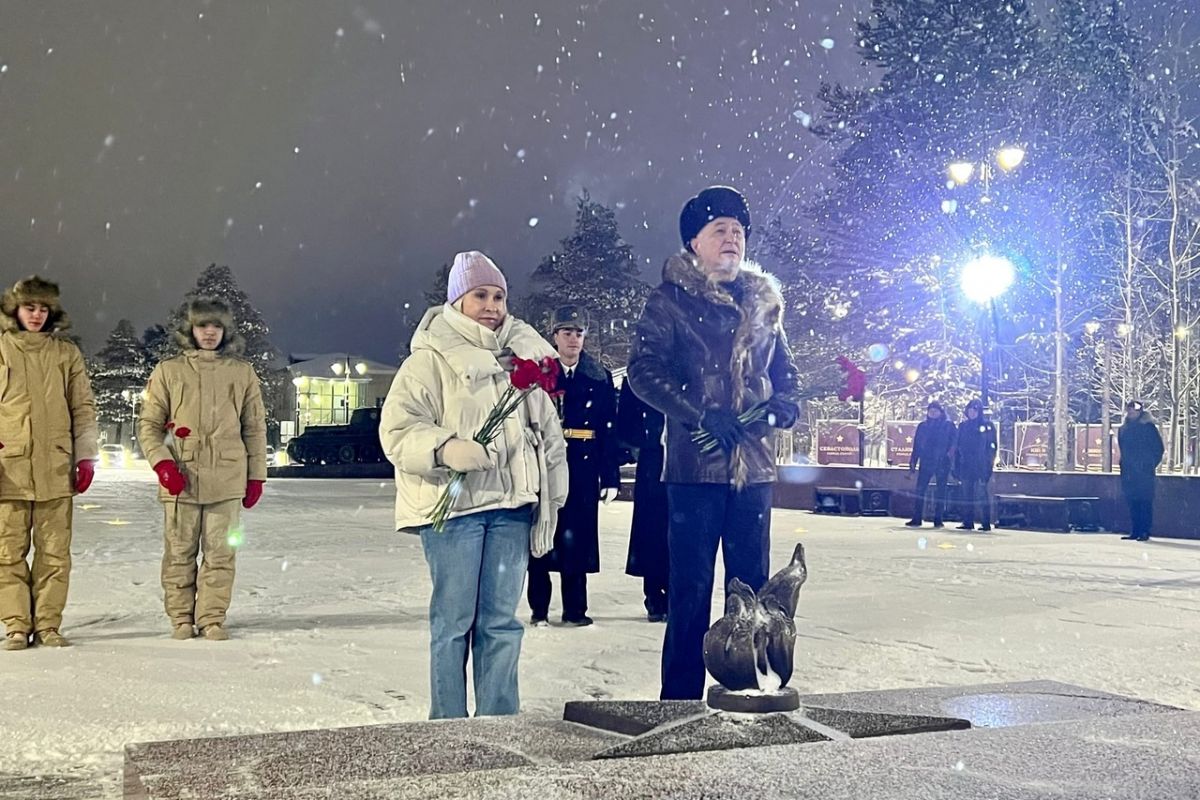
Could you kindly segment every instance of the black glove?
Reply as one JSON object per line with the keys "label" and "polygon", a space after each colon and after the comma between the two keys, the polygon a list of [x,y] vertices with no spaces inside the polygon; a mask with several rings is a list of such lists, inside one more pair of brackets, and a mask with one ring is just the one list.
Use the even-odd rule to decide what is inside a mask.
{"label": "black glove", "polygon": [[766,402],[767,421],[773,427],[786,430],[792,428],[796,423],[799,411],[797,404],[774,395]]}
{"label": "black glove", "polygon": [[746,435],[744,427],[735,414],[729,410],[717,408],[711,408],[704,412],[700,425],[701,429],[713,436],[725,452],[730,453]]}

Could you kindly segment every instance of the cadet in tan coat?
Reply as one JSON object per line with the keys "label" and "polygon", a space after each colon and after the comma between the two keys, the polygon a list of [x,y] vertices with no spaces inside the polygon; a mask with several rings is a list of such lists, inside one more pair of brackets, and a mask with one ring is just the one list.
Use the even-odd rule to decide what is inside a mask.
{"label": "cadet in tan coat", "polygon": [[[24,650],[32,632],[36,643],[57,648],[70,644],[59,632],[68,592],[71,557],[73,494],[85,492],[91,483],[98,454],[97,428],[93,398],[82,355],[74,343],[58,335],[70,325],[60,304],[58,285],[33,276],[15,284],[2,296],[0,320],[0,616],[6,628],[5,650]],[[33,546],[32,571],[26,560]]]}
{"label": "cadet in tan coat", "polygon": [[[165,549],[161,572],[165,609],[173,627],[173,639],[187,640],[195,635],[194,625],[207,640],[228,640],[224,625],[234,582],[235,552],[241,541],[240,508],[250,509],[259,501],[266,478],[266,421],[259,381],[251,365],[236,357],[244,347],[228,307],[218,300],[193,300],[176,335],[185,352],[159,364],[151,375],[137,428],[142,446],[160,481],[159,498],[165,503]],[[197,571],[197,554],[203,555]]]}

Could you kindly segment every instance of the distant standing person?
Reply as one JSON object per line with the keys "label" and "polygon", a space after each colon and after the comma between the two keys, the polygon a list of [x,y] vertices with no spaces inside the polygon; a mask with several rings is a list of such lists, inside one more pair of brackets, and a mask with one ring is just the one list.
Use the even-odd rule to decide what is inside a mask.
{"label": "distant standing person", "polygon": [[992,512],[989,485],[994,469],[998,448],[997,432],[991,421],[984,418],[982,401],[974,399],[967,404],[965,418],[958,426],[956,439],[954,461],[955,467],[954,472],[961,484],[963,508],[963,522],[957,529],[964,530],[973,530],[977,515],[981,524],[980,531],[991,531]]}
{"label": "distant standing person", "polygon": [[569,487],[566,502],[559,514],[553,549],[546,557],[530,559],[527,592],[533,626],[546,626],[552,592],[550,572],[560,572],[563,624],[585,627],[594,623],[588,615],[587,576],[600,570],[598,503],[609,503],[617,496],[619,484],[619,451],[616,432],[616,395],[611,373],[583,348],[588,327],[584,311],[576,306],[563,306],[554,312],[551,327],[552,339],[561,367],[557,388],[565,394],[558,400],[563,434],[566,441]]}
{"label": "distant standing person", "polygon": [[165,607],[176,641],[194,638],[197,627],[206,641],[228,640],[225,622],[233,591],[241,511],[252,508],[260,501],[266,479],[266,420],[259,379],[250,363],[239,357],[245,347],[229,306],[220,300],[200,298],[190,302],[175,336],[184,352],[159,364],[150,375],[137,431],[148,461],[158,476],[165,515],[164,550],[161,573]]}
{"label": "distant standing person", "polygon": [[915,434],[909,467],[909,477],[916,471],[917,477],[914,514],[906,526],[918,528],[922,525],[926,495],[930,482],[936,479],[933,519],[933,528],[943,528],[943,515],[945,510],[947,485],[952,466],[952,454],[955,446],[956,426],[946,418],[944,409],[939,402],[929,402],[927,409],[927,418],[919,424]]}
{"label": "distant standing person", "polygon": [[[93,479],[98,450],[98,434],[93,396],[84,360],[77,346],[61,334],[69,325],[56,284],[31,275],[4,292],[0,320],[0,617],[6,629],[5,650],[25,650],[32,638],[38,646],[61,647],[70,644],[59,632],[70,585],[73,496],[87,491]],[[32,568],[26,560],[33,549]]]}
{"label": "distant standing person", "polygon": [[1153,511],[1156,471],[1164,453],[1164,446],[1160,433],[1151,416],[1140,401],[1130,401],[1126,406],[1126,418],[1118,432],[1121,485],[1128,505],[1131,523],[1130,534],[1121,538],[1127,540],[1148,541],[1153,523]]}
{"label": "distant standing person", "polygon": [[669,518],[666,486],[662,482],[664,455],[662,439],[665,421],[663,415],[637,397],[627,379],[623,384],[619,394],[617,431],[621,446],[630,450],[636,461],[633,513],[625,574],[642,578],[645,608],[649,622],[666,622],[668,611],[669,562],[668,557],[668,531]]}
{"label": "distant standing person", "polygon": [[[784,305],[778,281],[744,258],[752,223],[745,198],[733,188],[716,186],[705,189],[686,203],[679,218],[683,250],[665,261],[662,283],[650,294],[637,327],[628,373],[634,393],[666,416],[665,473],[669,502],[669,611],[663,649],[661,699],[700,699],[704,690],[703,638],[710,625],[716,553],[720,545],[724,560],[724,586],[737,577],[757,591],[766,582],[769,562],[772,483],[777,480],[773,428],[789,429],[799,416],[797,374],[782,323]],[[767,416],[746,426],[739,415],[761,405]],[[718,446],[708,450],[692,438],[700,430],[710,435]]]}

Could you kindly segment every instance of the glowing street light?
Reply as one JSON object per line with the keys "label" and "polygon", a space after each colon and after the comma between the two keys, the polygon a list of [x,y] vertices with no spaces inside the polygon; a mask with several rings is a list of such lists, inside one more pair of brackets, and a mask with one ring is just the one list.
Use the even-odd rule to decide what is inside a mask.
{"label": "glowing street light", "polygon": [[973,176],[975,171],[975,166],[972,162],[962,161],[951,163],[948,168],[948,172],[951,179],[956,185],[963,185],[969,182]]}
{"label": "glowing street light", "polygon": [[1001,295],[1011,287],[1015,277],[1015,268],[1007,258],[986,254],[973,259],[964,266],[960,280],[964,294],[972,301],[981,304],[989,303]]}
{"label": "glowing street light", "polygon": [[1006,146],[997,151],[996,158],[998,164],[1005,172],[1010,172],[1020,166],[1025,159],[1026,153],[1023,148],[1015,146]]}
{"label": "glowing street light", "polygon": [[1012,286],[1015,276],[1015,268],[1009,259],[985,253],[964,265],[960,280],[964,295],[975,303],[985,306],[987,318],[984,322],[983,347],[981,357],[981,400],[985,415],[990,409],[990,396],[988,356],[991,348],[991,331],[996,317],[995,300]]}
{"label": "glowing street light", "polygon": [[[955,161],[946,166],[950,181],[948,187],[962,186],[970,182],[977,174],[983,185],[983,192],[980,198],[981,203],[991,203],[990,184],[996,173],[997,167],[1004,173],[1012,172],[1024,162],[1027,154],[1023,147],[1012,145],[1007,145],[998,149],[988,158],[978,162],[963,160]],[[943,201],[943,212],[952,214],[956,208],[949,208]]]}

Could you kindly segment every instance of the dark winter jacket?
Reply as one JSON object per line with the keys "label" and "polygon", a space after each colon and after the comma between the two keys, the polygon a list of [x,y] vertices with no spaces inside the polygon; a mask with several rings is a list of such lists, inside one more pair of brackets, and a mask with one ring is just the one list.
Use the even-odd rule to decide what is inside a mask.
{"label": "dark winter jacket", "polygon": [[1118,430],[1118,442],[1120,453],[1120,471],[1123,490],[1127,495],[1143,497],[1147,496],[1152,497],[1154,492],[1154,479],[1157,468],[1164,454],[1164,445],[1159,431],[1152,418],[1147,412],[1143,411],[1135,421],[1126,420]]}
{"label": "dark winter jacket", "polygon": [[993,472],[998,448],[997,432],[992,422],[978,416],[975,420],[965,419],[958,425],[954,458],[954,473],[961,480],[989,480]]}
{"label": "dark winter jacket", "polygon": [[774,396],[794,405],[797,401],[797,374],[782,325],[783,303],[777,281],[752,263],[744,263],[734,282],[710,284],[690,253],[681,253],[667,260],[663,270],[663,283],[652,292],[641,315],[627,373],[637,396],[667,417],[665,481],[669,483],[713,483],[738,486],[775,481],[776,473],[772,435],[737,446],[731,455],[718,449],[704,454],[691,438],[707,409],[718,408],[741,412]]}
{"label": "dark winter jacket", "polygon": [[951,456],[955,446],[957,431],[955,424],[941,416],[937,419],[926,419],[917,426],[909,466],[910,471],[918,469],[944,474],[949,473],[952,465]]}
{"label": "dark winter jacket", "polygon": [[598,572],[600,567],[598,536],[598,513],[601,488],[619,487],[620,449],[616,432],[617,411],[615,390],[611,373],[585,351],[576,366],[572,378],[567,379],[565,367],[558,380],[557,389],[565,393],[559,401],[560,417],[566,441],[569,488],[566,502],[559,512],[553,550],[544,558],[547,569],[572,573]]}
{"label": "dark winter jacket", "polygon": [[635,453],[636,463],[633,510],[626,573],[630,575],[655,579],[659,583],[665,583],[668,573],[668,557],[667,534],[669,520],[666,488],[661,479],[664,457],[662,438],[665,422],[663,415],[642,401],[633,391],[627,379],[622,386],[619,397],[617,431],[621,446]]}

